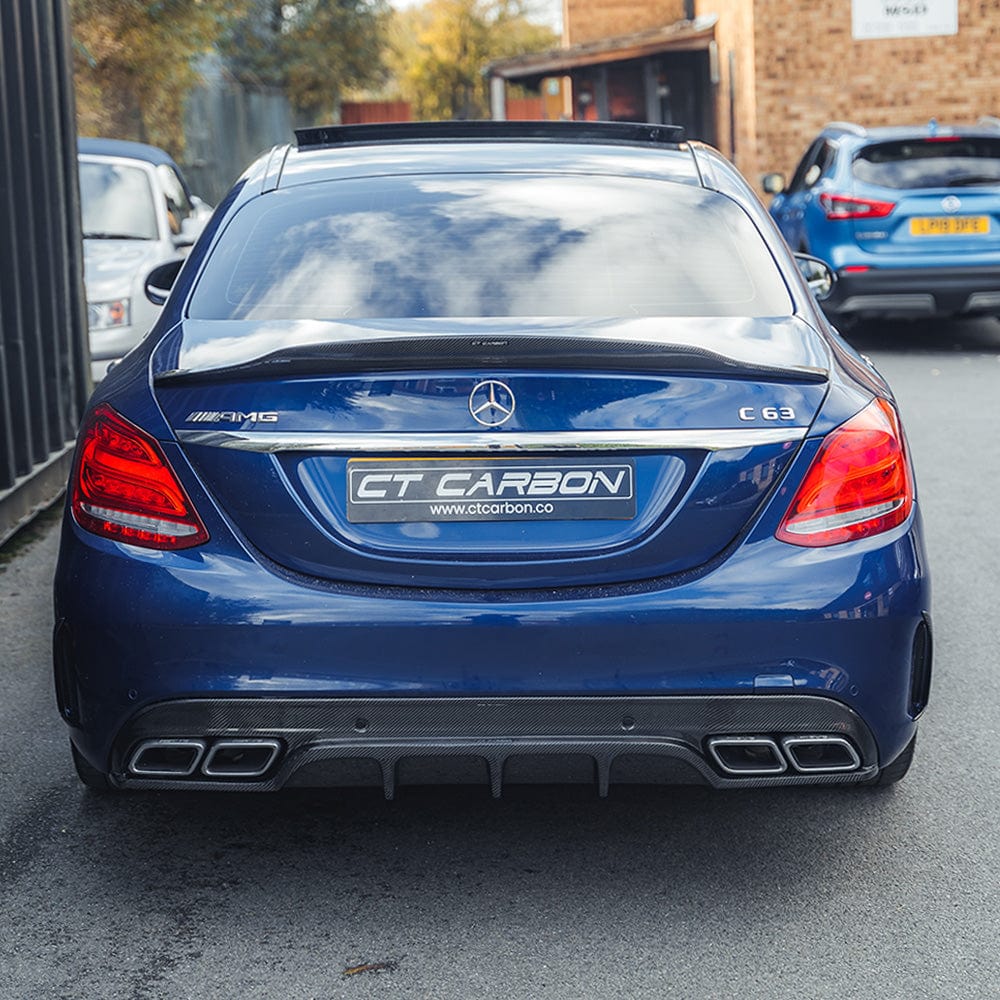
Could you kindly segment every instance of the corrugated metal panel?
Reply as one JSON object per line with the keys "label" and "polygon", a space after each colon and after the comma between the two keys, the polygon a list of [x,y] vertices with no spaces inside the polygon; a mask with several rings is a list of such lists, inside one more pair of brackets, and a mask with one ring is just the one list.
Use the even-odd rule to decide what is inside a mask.
{"label": "corrugated metal panel", "polygon": [[204,57],[199,64],[201,80],[186,100],[184,118],[185,149],[179,161],[194,193],[210,203],[218,203],[245,169],[265,150],[274,145],[291,142],[293,130],[292,113],[286,97],[277,90],[250,90],[226,76],[217,57]]}
{"label": "corrugated metal panel", "polygon": [[67,11],[64,0],[1,0],[0,5],[0,247],[4,247],[0,261],[0,543],[58,495],[66,481],[72,440],[90,388],[76,165],[76,143]]}

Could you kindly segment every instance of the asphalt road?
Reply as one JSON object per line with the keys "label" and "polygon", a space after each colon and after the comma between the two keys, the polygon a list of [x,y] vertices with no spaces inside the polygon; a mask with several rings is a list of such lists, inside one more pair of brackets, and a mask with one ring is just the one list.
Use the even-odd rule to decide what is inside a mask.
{"label": "asphalt road", "polygon": [[722,793],[699,789],[615,789],[605,802],[583,789],[522,789],[494,803],[484,789],[406,790],[391,804],[372,793],[306,793],[243,797],[190,794],[95,797],[76,784],[49,677],[50,583],[58,538],[54,518],[0,552],[0,998],[515,998],[983,998],[1000,996],[1000,784],[994,771],[1000,740],[1000,656],[996,627],[1000,549],[996,502],[1000,489],[1000,322],[974,324],[863,330],[853,338],[893,381],[910,432],[935,577],[936,675],[911,775],[893,790],[812,789]]}

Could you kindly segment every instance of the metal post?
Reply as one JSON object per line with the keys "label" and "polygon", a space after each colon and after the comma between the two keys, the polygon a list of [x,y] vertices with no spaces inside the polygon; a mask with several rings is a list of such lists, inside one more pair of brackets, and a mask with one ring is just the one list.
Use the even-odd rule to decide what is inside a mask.
{"label": "metal post", "polygon": [[68,14],[64,0],[4,0],[0,5],[0,245],[17,250],[6,254],[0,274],[0,543],[62,492],[67,478],[73,438],[91,384],[83,286],[73,94],[70,66]]}

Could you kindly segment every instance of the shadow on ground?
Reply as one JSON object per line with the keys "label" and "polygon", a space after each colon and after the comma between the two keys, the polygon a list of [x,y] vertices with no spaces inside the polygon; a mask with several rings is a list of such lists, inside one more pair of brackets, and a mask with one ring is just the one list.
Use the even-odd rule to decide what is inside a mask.
{"label": "shadow on ground", "polygon": [[981,318],[974,320],[940,320],[904,321],[872,320],[841,332],[857,350],[895,353],[1000,353],[1000,319]]}

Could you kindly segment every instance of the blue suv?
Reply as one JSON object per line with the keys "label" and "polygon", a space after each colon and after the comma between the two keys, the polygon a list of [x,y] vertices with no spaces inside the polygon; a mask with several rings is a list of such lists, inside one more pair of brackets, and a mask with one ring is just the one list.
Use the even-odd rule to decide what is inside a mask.
{"label": "blue suv", "polygon": [[1000,315],[1000,118],[982,118],[976,126],[946,127],[932,120],[925,126],[867,128],[849,123],[830,123],[811,144],[788,184],[780,173],[763,177],[764,191],[775,195],[770,210],[792,249],[812,254],[830,263],[839,280],[822,306],[841,325],[869,317],[913,318],[947,316]]}

